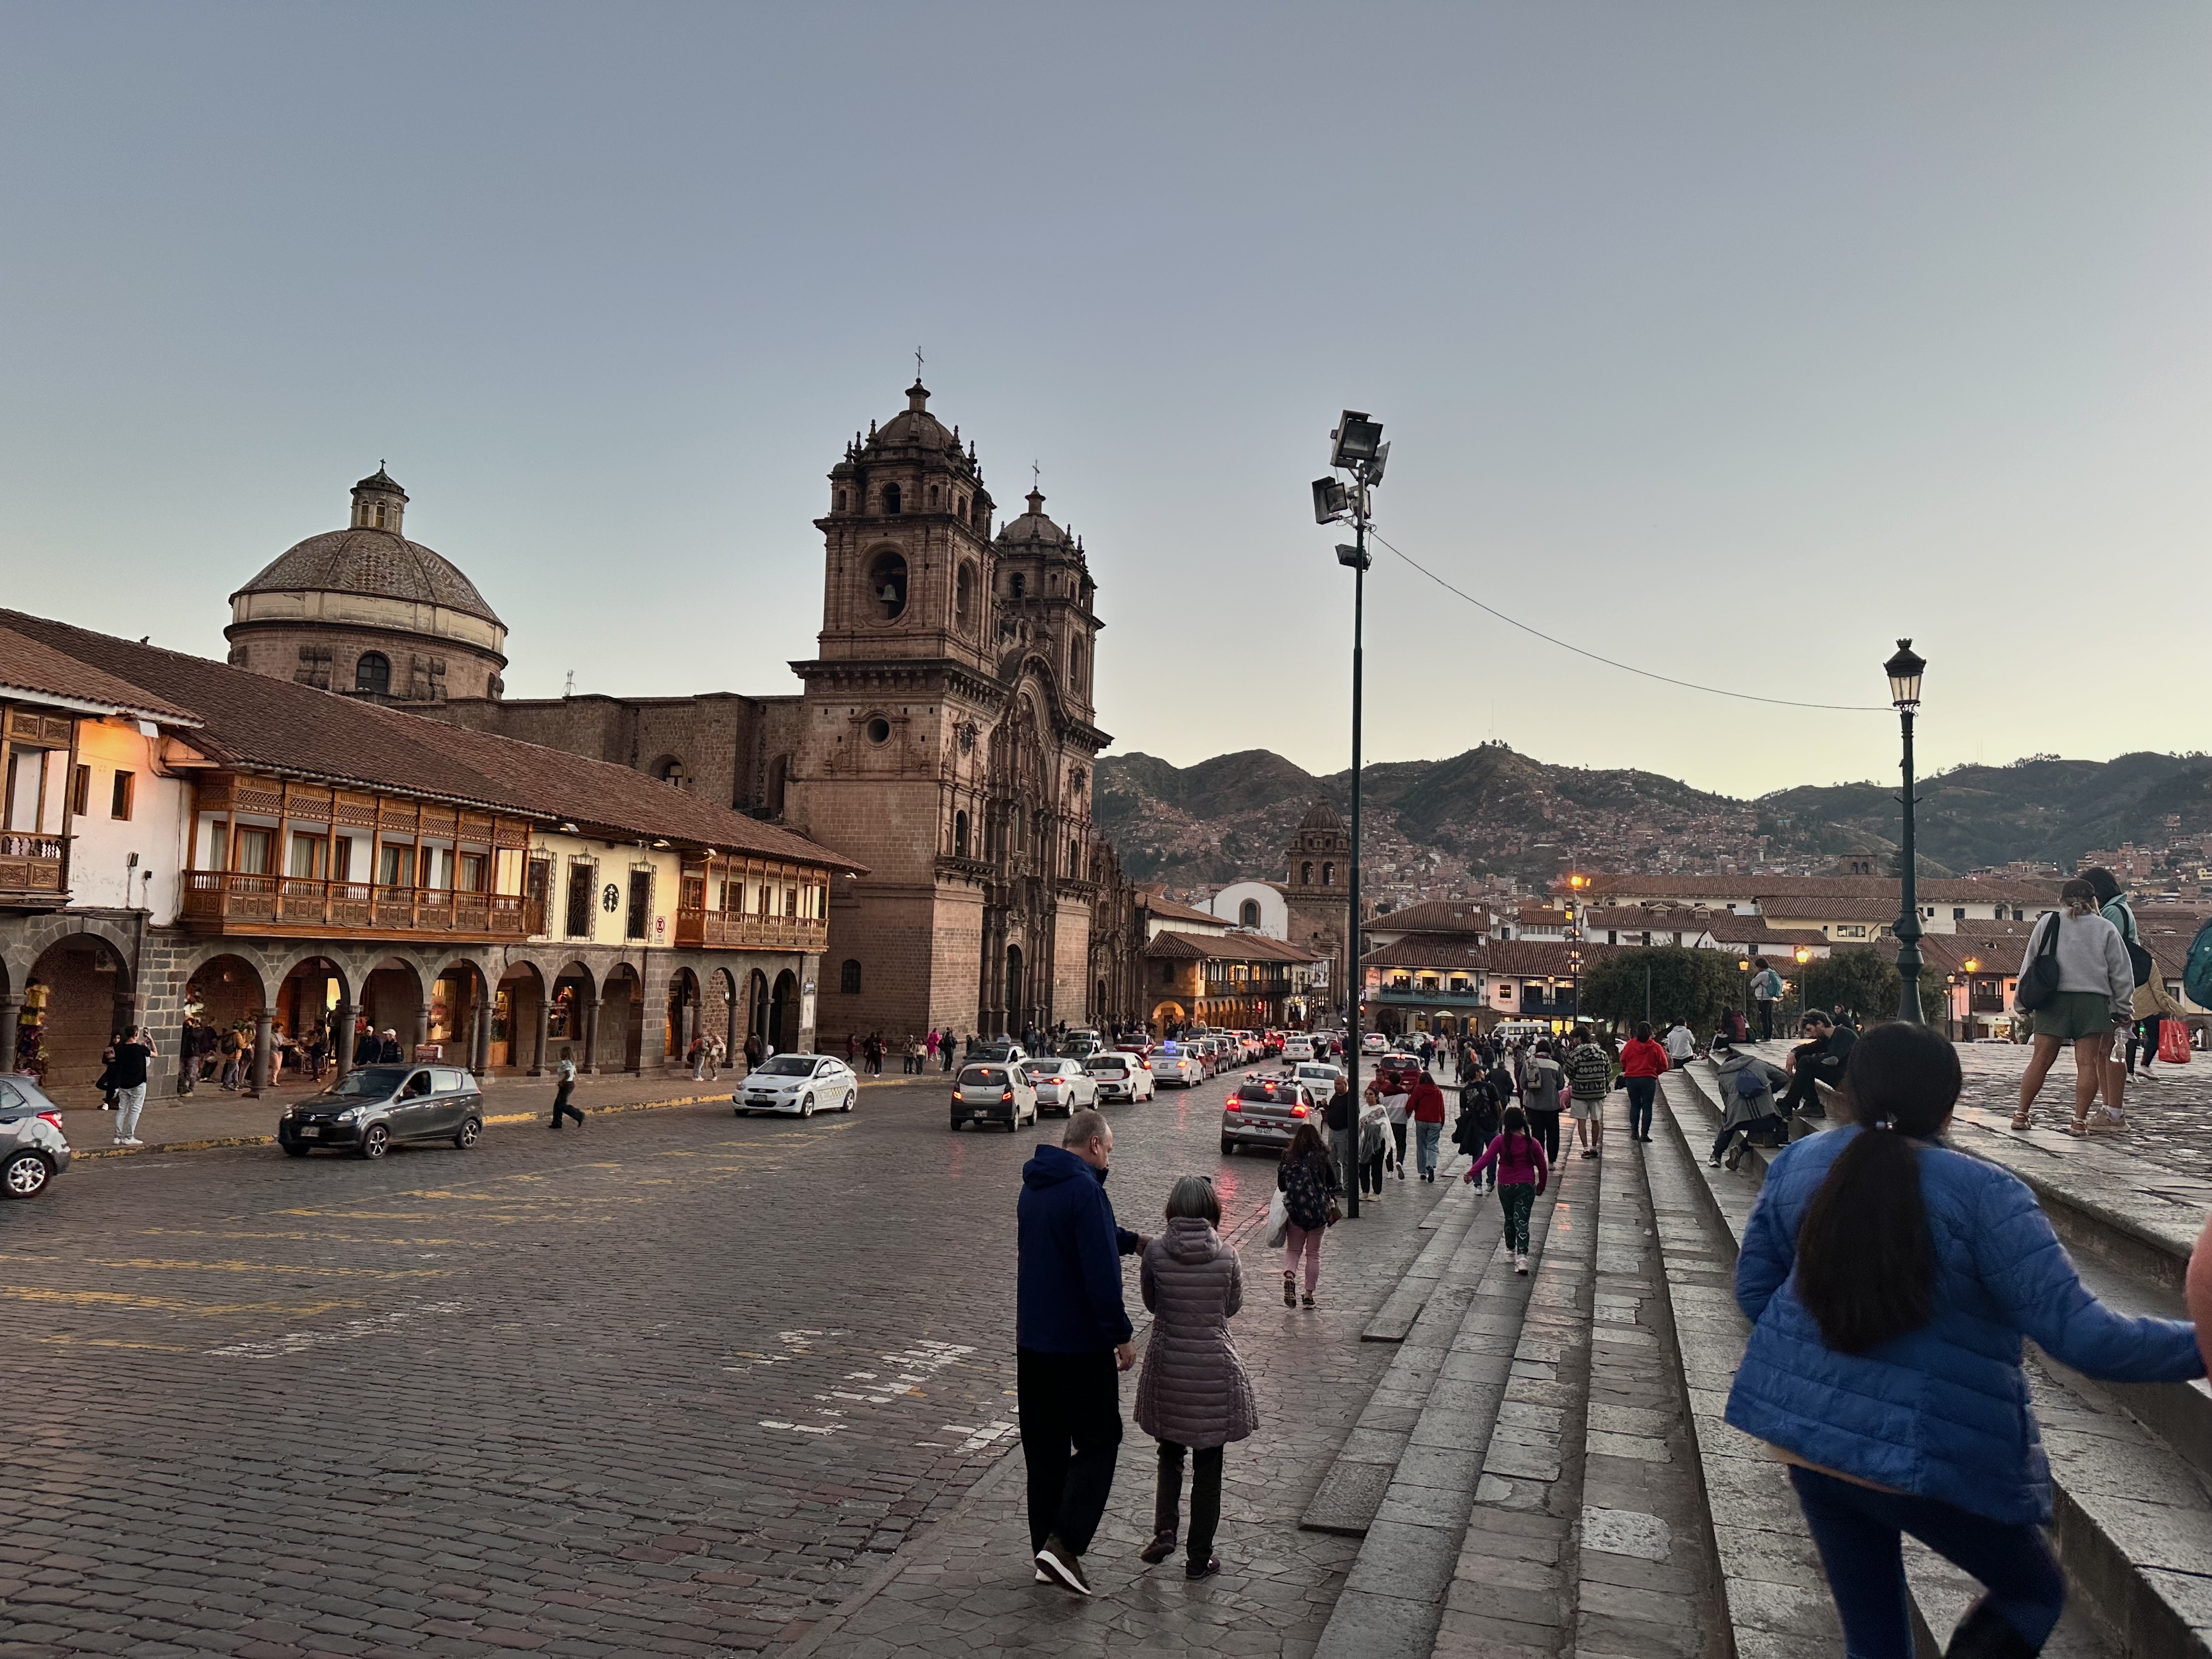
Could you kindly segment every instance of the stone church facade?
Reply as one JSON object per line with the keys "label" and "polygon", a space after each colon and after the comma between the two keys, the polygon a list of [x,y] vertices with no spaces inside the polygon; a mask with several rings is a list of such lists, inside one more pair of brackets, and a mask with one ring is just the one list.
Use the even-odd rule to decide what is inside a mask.
{"label": "stone church facade", "polygon": [[1115,1017],[1121,997],[1119,959],[1093,948],[1101,892],[1120,890],[1110,849],[1097,841],[1091,817],[1094,760],[1109,739],[1095,722],[1096,591],[1081,541],[1046,515],[1041,492],[994,533],[994,505],[973,447],[928,410],[929,392],[917,380],[902,410],[852,441],[828,477],[823,622],[814,657],[791,665],[805,688],[798,696],[448,698],[411,707],[426,716],[618,763],[795,830],[867,867],[866,877],[833,884],[816,1016],[825,1047],[876,1030],[894,1042],[930,1028],[1013,1034]]}

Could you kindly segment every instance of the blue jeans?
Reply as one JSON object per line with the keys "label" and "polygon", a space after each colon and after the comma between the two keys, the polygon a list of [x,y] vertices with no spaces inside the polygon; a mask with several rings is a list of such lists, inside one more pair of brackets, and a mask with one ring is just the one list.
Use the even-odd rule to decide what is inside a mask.
{"label": "blue jeans", "polygon": [[1629,1108],[1629,1131],[1632,1138],[1646,1137],[1650,1135],[1657,1082],[1655,1077],[1630,1077],[1625,1079]]}
{"label": "blue jeans", "polygon": [[1443,1125],[1440,1122],[1417,1121],[1414,1125],[1417,1171],[1425,1178],[1434,1174],[1438,1160],[1438,1146]]}
{"label": "blue jeans", "polygon": [[1901,1559],[1901,1534],[1908,1533],[1988,1587],[1987,1605],[2032,1647],[2039,1650],[2059,1619],[2065,1596],[2064,1578],[2039,1528],[2030,1525],[1999,1522],[1934,1499],[1875,1490],[1792,1465],[1789,1472],[1829,1580],[1846,1638],[1848,1659],[1911,1659],[1914,1650],[1906,1579]]}

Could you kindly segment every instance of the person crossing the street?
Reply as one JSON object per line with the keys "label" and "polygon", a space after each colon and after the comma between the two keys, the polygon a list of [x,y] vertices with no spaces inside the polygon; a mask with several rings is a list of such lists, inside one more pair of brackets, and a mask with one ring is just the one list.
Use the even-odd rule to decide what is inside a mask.
{"label": "person crossing the street", "polygon": [[1629,1131],[1632,1139],[1649,1143],[1659,1079],[1669,1069],[1669,1059],[1663,1047],[1654,1040],[1650,1023],[1640,1021],[1635,1027],[1633,1038],[1622,1048],[1621,1063],[1629,1104]]}
{"label": "person crossing the street", "polygon": [[558,1132],[562,1128],[564,1116],[573,1116],[579,1128],[584,1126],[585,1115],[571,1103],[577,1072],[570,1049],[564,1047],[556,1068],[556,1089],[550,1128]]}
{"label": "person crossing the street", "polygon": [[1024,1165],[1018,1204],[1017,1392],[1020,1439],[1027,1470],[1026,1504],[1036,1579],[1087,1597],[1092,1591],[1081,1564],[1108,1505],[1122,1431],[1117,1374],[1135,1364],[1132,1324],[1124,1304],[1119,1255],[1141,1253],[1151,1240],[1118,1226],[1104,1188],[1115,1138],[1109,1123],[1094,1109],[1073,1112],[1058,1146],[1041,1145]]}
{"label": "person crossing the street", "polygon": [[1433,1183],[1438,1162],[1438,1148],[1447,1113],[1442,1089],[1425,1069],[1414,1082],[1407,1100],[1407,1115],[1412,1122],[1414,1139],[1417,1173],[1421,1181]]}

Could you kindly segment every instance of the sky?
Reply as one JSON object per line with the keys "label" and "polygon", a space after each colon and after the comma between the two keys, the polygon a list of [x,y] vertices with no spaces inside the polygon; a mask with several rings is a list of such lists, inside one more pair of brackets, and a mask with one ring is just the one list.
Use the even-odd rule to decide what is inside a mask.
{"label": "sky", "polygon": [[820,624],[825,476],[853,433],[900,410],[921,349],[934,411],[963,428],[1006,514],[1040,467],[1049,513],[1082,534],[1100,591],[1097,707],[1114,747],[1188,763],[1261,747],[1324,773],[1348,764],[1352,586],[1310,503],[1340,409],[1372,412],[1394,445],[1376,526],[1396,548],[1508,616],[1605,657],[1731,692],[1860,709],[1807,710],[1674,688],[1581,658],[1495,620],[1382,550],[1366,587],[1365,756],[1377,762],[1451,755],[1492,737],[1552,763],[1655,769],[1731,795],[1895,774],[1897,733],[1880,666],[1904,635],[1928,658],[1922,765],[2203,747],[2212,483],[2212,10],[2167,3],[1208,5],[0,4],[0,604],[219,655],[228,594],[296,540],[345,522],[348,485],[384,461],[410,493],[407,531],[467,572],[510,628],[508,694],[790,692]]}

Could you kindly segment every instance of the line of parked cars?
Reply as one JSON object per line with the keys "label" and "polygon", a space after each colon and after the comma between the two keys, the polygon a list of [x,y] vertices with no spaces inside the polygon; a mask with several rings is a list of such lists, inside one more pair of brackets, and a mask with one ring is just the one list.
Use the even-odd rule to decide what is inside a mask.
{"label": "line of parked cars", "polygon": [[950,1127],[956,1131],[967,1127],[1002,1126],[1012,1132],[1047,1114],[1066,1116],[1078,1109],[1154,1099],[1164,1086],[1188,1089],[1227,1073],[1288,1054],[1295,1045],[1310,1064],[1328,1047],[1324,1042],[1270,1031],[1210,1031],[1161,1041],[1145,1036],[1112,1045],[1096,1030],[1071,1031],[1054,1055],[1031,1056],[1016,1044],[1002,1042],[979,1048],[956,1073],[950,1105]]}

